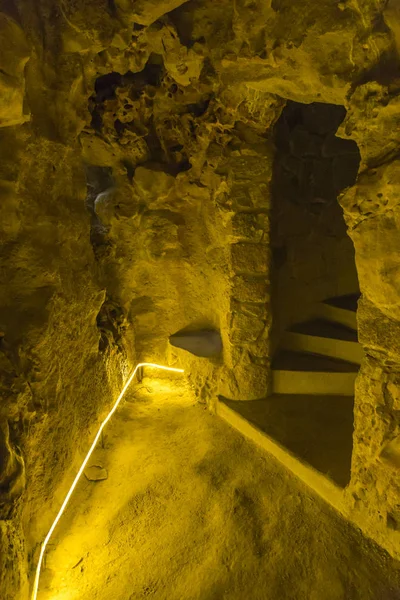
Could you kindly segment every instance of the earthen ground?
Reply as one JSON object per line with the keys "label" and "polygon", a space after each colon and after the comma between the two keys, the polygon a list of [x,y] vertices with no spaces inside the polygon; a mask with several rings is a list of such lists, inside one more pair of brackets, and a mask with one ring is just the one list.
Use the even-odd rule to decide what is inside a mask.
{"label": "earthen ground", "polygon": [[97,482],[82,480],[53,538],[41,583],[39,600],[131,600],[150,598],[165,600],[393,600],[400,599],[400,565],[346,522],[270,457],[259,450],[194,400],[187,388],[160,382],[145,381],[142,388],[131,394],[108,427],[104,442],[96,451],[91,464],[100,464],[108,470],[108,480]]}

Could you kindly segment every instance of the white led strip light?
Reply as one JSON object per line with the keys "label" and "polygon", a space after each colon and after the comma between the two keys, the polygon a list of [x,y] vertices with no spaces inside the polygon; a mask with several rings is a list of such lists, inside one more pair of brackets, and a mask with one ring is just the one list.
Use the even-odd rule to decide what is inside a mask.
{"label": "white led strip light", "polygon": [[68,492],[60,509],[53,522],[47,535],[42,543],[38,562],[35,577],[32,595],[32,600],[37,600],[38,591],[41,569],[46,548],[51,537],[67,505],[78,482],[94,450],[104,428],[116,410],[131,383],[139,368],[144,367],[150,367],[168,371],[183,373],[183,369],[168,367],[152,363],[138,363],[124,386],[119,396],[107,416],[103,421],[100,426],[93,442],[74,480]]}

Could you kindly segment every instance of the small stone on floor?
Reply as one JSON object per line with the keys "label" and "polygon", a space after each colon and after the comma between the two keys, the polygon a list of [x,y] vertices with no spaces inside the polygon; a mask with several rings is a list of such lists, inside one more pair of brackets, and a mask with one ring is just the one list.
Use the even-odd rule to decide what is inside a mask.
{"label": "small stone on floor", "polygon": [[90,481],[99,481],[104,480],[108,478],[108,475],[107,470],[100,465],[92,465],[85,469],[84,473],[86,478]]}

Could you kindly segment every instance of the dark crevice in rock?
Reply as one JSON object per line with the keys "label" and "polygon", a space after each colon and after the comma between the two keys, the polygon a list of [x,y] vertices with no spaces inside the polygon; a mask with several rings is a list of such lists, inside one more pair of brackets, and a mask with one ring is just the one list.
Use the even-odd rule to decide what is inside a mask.
{"label": "dark crevice in rock", "polygon": [[[361,72],[360,76],[353,81],[347,96],[350,99],[357,87],[364,85],[370,82],[375,82],[383,86],[387,86],[389,88],[398,88],[400,80],[400,57],[394,45],[379,55],[379,60],[368,69]],[[396,89],[394,93],[396,94]]]}
{"label": "dark crevice in rock", "polygon": [[147,26],[137,23],[133,23],[133,27],[132,28],[134,32],[138,32],[143,30]]}
{"label": "dark crevice in rock", "polygon": [[18,10],[17,3],[15,0],[2,0],[1,5],[1,12],[4,13],[12,18],[17,22],[19,23],[21,22],[20,15]]}
{"label": "dark crevice in rock", "polygon": [[116,5],[115,0],[107,0],[107,8],[110,15],[114,18],[116,18],[118,14],[117,6]]}
{"label": "dark crevice in rock", "polygon": [[126,328],[126,318],[123,310],[118,303],[109,297],[106,297],[106,299],[102,305],[96,319],[97,326],[100,333],[99,348],[99,352],[103,353],[115,346],[117,347],[118,351],[125,355],[125,351],[123,345],[123,338]]}
{"label": "dark crevice in rock", "polygon": [[131,182],[131,184],[133,179],[135,171],[135,167],[133,163],[127,159],[123,159],[121,162],[121,164],[125,167],[128,179]]}
{"label": "dark crevice in rock", "polygon": [[215,80],[217,76],[217,72],[214,67],[210,58],[206,57],[203,62],[203,66],[200,74],[199,81],[202,83],[207,84],[211,83]]}
{"label": "dark crevice in rock", "polygon": [[95,82],[96,102],[102,102],[107,99],[115,98],[115,92],[116,88],[122,84],[122,74],[115,72],[111,72],[111,73],[98,77]]}
{"label": "dark crevice in rock", "polygon": [[196,117],[200,117],[204,115],[208,109],[211,100],[213,96],[214,95],[210,95],[209,97],[202,100],[194,104],[191,104],[187,105],[187,109]]}
{"label": "dark crevice in rock", "polygon": [[162,57],[158,54],[152,53],[149,58],[143,70],[139,72],[133,73],[129,71],[123,75],[121,83],[124,87],[128,85],[133,87],[133,91],[140,95],[143,89],[147,86],[160,87],[162,79],[165,73],[165,70]]}
{"label": "dark crevice in rock", "polygon": [[90,228],[90,239],[93,250],[96,257],[98,259],[109,253],[111,242],[108,235],[110,227],[102,220],[103,215],[111,211],[113,194],[115,189],[115,185],[111,167],[100,167],[91,165],[87,165],[85,169],[87,182],[87,196],[85,202],[85,206],[91,217]]}
{"label": "dark crevice in rock", "polygon": [[384,165],[387,165],[391,163],[400,159],[400,150],[396,149],[382,155],[378,156],[368,162],[368,168],[362,172],[365,173],[372,170]]}
{"label": "dark crevice in rock", "polygon": [[7,420],[0,420],[0,520],[7,520],[12,518],[17,507],[17,501],[24,489],[25,485],[25,467],[23,458],[19,448],[12,440],[12,431]]}

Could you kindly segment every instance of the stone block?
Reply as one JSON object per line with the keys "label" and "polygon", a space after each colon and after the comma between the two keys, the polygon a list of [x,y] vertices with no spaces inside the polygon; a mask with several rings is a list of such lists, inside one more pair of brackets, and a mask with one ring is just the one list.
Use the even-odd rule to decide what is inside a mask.
{"label": "stone block", "polygon": [[265,274],[268,272],[269,264],[269,254],[268,247],[263,244],[237,243],[231,246],[231,252],[232,268],[235,273],[250,273]]}
{"label": "stone block", "polygon": [[[259,212],[261,213],[257,213],[257,222],[259,226],[264,232],[265,234],[270,232],[270,215],[266,212]],[[265,235],[264,238],[265,240]]]}
{"label": "stone block", "polygon": [[232,228],[231,237],[233,241],[239,241],[246,240],[256,242],[266,241],[266,235],[269,231],[269,215],[266,213],[242,212],[237,212],[232,218],[231,224]]}
{"label": "stone block", "polygon": [[226,398],[234,400],[251,400],[260,399],[264,397],[268,394],[269,388],[270,373],[268,365],[262,365],[254,364],[249,361],[243,361],[237,365],[234,369],[228,369],[222,375],[220,379],[218,393]]}
{"label": "stone block", "polygon": [[256,181],[241,183],[234,183],[231,188],[231,199],[233,206],[237,211],[249,209],[258,209],[261,211],[266,211],[270,205],[270,197],[269,188],[266,183],[260,183]]}
{"label": "stone block", "polygon": [[[271,351],[270,347],[271,345],[269,339],[260,339],[248,345],[248,349],[252,357],[257,358],[262,358],[266,360],[270,355]],[[268,328],[268,325],[264,326]]]}
{"label": "stone block", "polygon": [[255,241],[261,241],[262,236],[263,232],[258,223],[257,215],[253,213],[236,213],[232,219],[232,239],[238,240],[245,239]]}
{"label": "stone block", "polygon": [[248,184],[244,185],[243,184],[239,185],[237,184],[232,186],[230,194],[231,199],[232,203],[235,208],[241,208],[248,209],[253,207],[253,203],[249,193],[249,188]]}
{"label": "stone block", "polygon": [[269,296],[269,286],[267,278],[252,276],[234,276],[232,283],[232,297],[241,302],[254,302],[259,303],[264,302]]}
{"label": "stone block", "polygon": [[[399,227],[398,201],[400,184],[400,160],[394,160],[375,169],[371,169],[359,175],[356,185],[348,189],[340,200],[351,228],[372,215],[378,219],[376,222],[368,223],[368,221],[361,224],[363,228],[377,230],[377,242],[381,247],[380,230],[385,232]],[[391,242],[398,240],[398,235],[391,236]],[[360,242],[362,243],[367,234],[363,232]],[[386,248],[386,240],[384,240],[383,248]],[[358,239],[355,235],[354,242]]]}
{"label": "stone block", "polygon": [[260,183],[250,187],[250,198],[251,196],[253,207],[263,210],[269,209],[270,205],[270,191],[269,184],[264,183]]}
{"label": "stone block", "polygon": [[253,316],[246,315],[241,313],[235,313],[233,316],[230,337],[231,342],[236,343],[251,342],[256,341],[263,331],[265,326],[263,321]]}
{"label": "stone block", "polygon": [[265,299],[262,303],[244,302],[240,302],[232,298],[230,304],[230,309],[232,313],[236,312],[244,314],[248,316],[254,317],[258,318],[262,320],[266,320],[268,315],[268,305]]}

